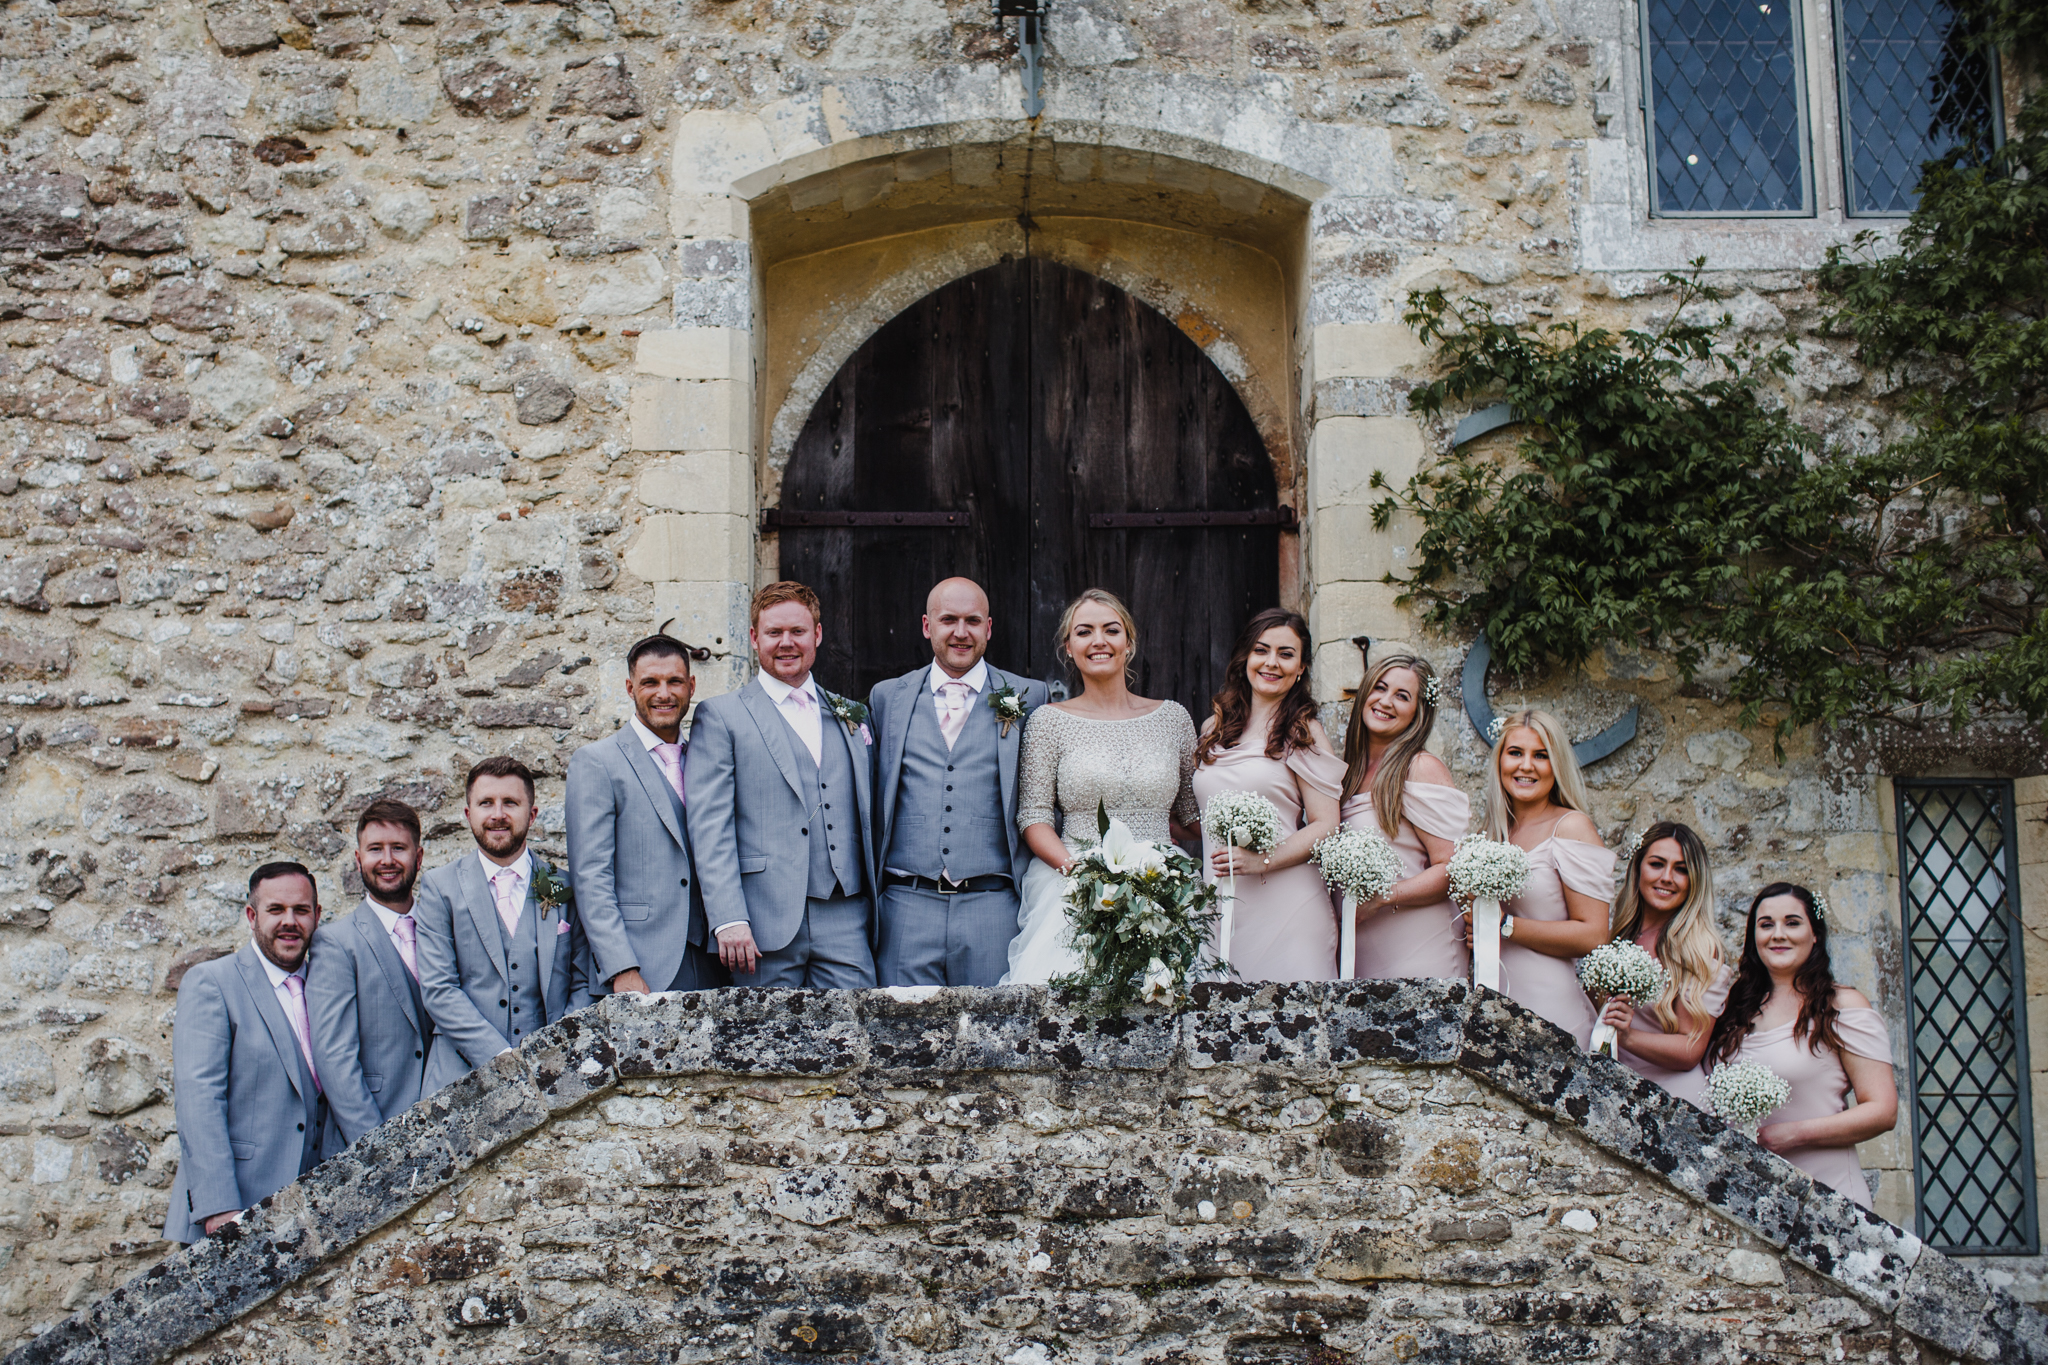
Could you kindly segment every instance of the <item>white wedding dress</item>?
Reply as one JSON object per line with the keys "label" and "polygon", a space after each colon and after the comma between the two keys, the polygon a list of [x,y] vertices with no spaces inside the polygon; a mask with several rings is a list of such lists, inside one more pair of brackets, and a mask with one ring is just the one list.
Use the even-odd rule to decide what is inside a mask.
{"label": "white wedding dress", "polygon": [[[1022,740],[1018,825],[1052,824],[1057,811],[1066,847],[1075,854],[1098,842],[1098,808],[1123,823],[1135,838],[1164,845],[1171,841],[1169,818],[1191,825],[1198,812],[1191,784],[1197,733],[1185,708],[1167,700],[1151,712],[1130,720],[1095,720],[1043,705],[1031,714]],[[1020,887],[1019,931],[1009,944],[1009,968],[998,984],[1042,984],[1082,966],[1070,943],[1062,874],[1034,857]]]}

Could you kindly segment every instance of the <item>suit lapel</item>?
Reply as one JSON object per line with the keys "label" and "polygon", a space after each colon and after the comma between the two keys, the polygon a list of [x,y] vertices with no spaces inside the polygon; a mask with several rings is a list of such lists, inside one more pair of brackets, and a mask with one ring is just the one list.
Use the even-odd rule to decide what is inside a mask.
{"label": "suit lapel", "polygon": [[312,1081],[295,1033],[280,1004],[254,944],[250,943],[236,953],[236,965],[246,988],[252,997],[290,1083],[302,1101],[312,1092]]}
{"label": "suit lapel", "polygon": [[795,736],[775,705],[756,679],[751,681],[741,692],[742,704],[748,709],[771,756],[799,801],[808,804],[808,798],[799,779],[793,748]]}
{"label": "suit lapel", "polygon": [[[1023,725],[1021,721],[1003,727],[1000,718],[995,718],[998,729],[998,743],[1000,791],[1004,812],[1015,810],[1016,773],[1018,765]],[[1004,687],[1015,685],[1006,676],[991,667],[989,671],[989,693],[991,697]],[[1014,820],[1006,820],[1013,847],[1017,837]]]}
{"label": "suit lapel", "polygon": [[896,792],[900,783],[900,772],[908,731],[915,718],[915,709],[920,700],[918,683],[929,674],[926,668],[896,680],[897,695],[892,698],[891,710],[892,722],[880,737],[882,743],[880,809],[885,826],[892,826]]}
{"label": "suit lapel", "polygon": [[351,919],[357,921],[358,934],[416,1032],[423,1032],[413,997],[410,977],[389,935],[366,900]]}
{"label": "suit lapel", "polygon": [[468,911],[474,927],[499,975],[501,982],[509,980],[501,922],[498,917],[490,885],[481,868],[479,857],[474,851],[463,855],[458,861],[458,880],[463,890],[464,908]]}
{"label": "suit lapel", "polygon": [[532,887],[542,867],[551,867],[536,856],[530,861],[533,876],[529,878],[526,905],[534,920],[539,951],[537,952],[540,994],[545,1018],[556,949],[555,940],[560,932],[551,925],[566,922],[566,910],[558,910],[559,920],[553,921],[543,920],[539,903]]}
{"label": "suit lapel", "polygon": [[617,743],[626,764],[635,775],[664,825],[680,847],[685,843],[676,796],[665,775],[642,743],[637,732],[630,725],[618,732]]}

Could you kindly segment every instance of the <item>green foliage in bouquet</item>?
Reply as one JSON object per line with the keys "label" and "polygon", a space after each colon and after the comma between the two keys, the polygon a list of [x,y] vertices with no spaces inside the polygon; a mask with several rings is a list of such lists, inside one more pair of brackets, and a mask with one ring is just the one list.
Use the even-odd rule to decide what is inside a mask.
{"label": "green foliage in bouquet", "polygon": [[1081,969],[1054,979],[1055,987],[1090,991],[1100,1006],[1112,1012],[1138,1003],[1165,1005],[1183,1001],[1191,976],[1223,967],[1209,950],[1220,915],[1220,892],[1203,881],[1197,861],[1172,844],[1161,846],[1137,839],[1098,804],[1098,844],[1076,856],[1067,880],[1066,901],[1071,941],[1083,962]]}

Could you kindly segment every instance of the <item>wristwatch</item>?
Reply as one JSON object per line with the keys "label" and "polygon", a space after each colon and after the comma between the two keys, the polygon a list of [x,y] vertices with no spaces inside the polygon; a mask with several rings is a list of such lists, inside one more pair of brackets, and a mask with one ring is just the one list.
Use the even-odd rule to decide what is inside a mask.
{"label": "wristwatch", "polygon": [[1500,936],[1503,940],[1512,938],[1515,916],[1507,915],[1502,918],[1500,926]]}

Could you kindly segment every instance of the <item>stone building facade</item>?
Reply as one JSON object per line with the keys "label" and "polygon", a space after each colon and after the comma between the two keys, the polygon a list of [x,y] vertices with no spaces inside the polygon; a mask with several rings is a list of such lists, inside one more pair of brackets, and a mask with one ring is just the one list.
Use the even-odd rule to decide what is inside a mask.
{"label": "stone building facade", "polygon": [[[509,750],[543,773],[543,844],[556,844],[566,755],[621,723],[622,646],[661,621],[708,651],[706,692],[745,680],[745,598],[778,570],[777,537],[759,528],[811,405],[861,342],[913,301],[1004,256],[1031,252],[1107,279],[1173,320],[1231,382],[1260,430],[1299,530],[1282,537],[1281,583],[1314,625],[1319,687],[1334,706],[1362,667],[1354,637],[1412,644],[1454,671],[1469,642],[1425,636],[1379,579],[1405,562],[1404,528],[1371,529],[1369,476],[1401,480],[1451,437],[1408,413],[1403,396],[1428,359],[1399,319],[1406,290],[1436,280],[1521,315],[1623,323],[1657,314],[1660,272],[1708,255],[1743,327],[1799,344],[1788,401],[1835,442],[1879,440],[1891,419],[1852,355],[1806,334],[1819,306],[1804,272],[1863,223],[1844,214],[1840,160],[1815,154],[1816,213],[1800,220],[1655,220],[1645,204],[1639,30],[1624,0],[1055,0],[1042,116],[1026,121],[1014,37],[982,0],[639,0],[527,5],[421,0],[15,0],[0,10],[0,1153],[0,1334],[30,1334],[153,1260],[175,1153],[168,1042],[182,970],[239,942],[241,878],[268,856],[314,863],[330,910],[353,898],[345,849],[355,813],[386,794],[424,810],[436,860],[462,850],[459,777],[474,758]],[[1614,653],[1579,676],[1502,682],[1590,733],[1639,706],[1639,737],[1589,772],[1610,840],[1663,816],[1691,821],[1713,843],[1728,926],[1756,886],[1784,875],[1822,886],[1837,914],[1836,963],[1906,1033],[1893,777],[2012,777],[2032,989],[2048,988],[2048,787],[2038,735],[1967,746],[1877,748],[1801,734],[1780,765],[1706,678],[1684,686],[1659,658]],[[1883,1215],[1910,1226],[1916,1197],[1908,1121],[1865,1151]],[[1447,714],[1436,743],[1470,790],[1483,752],[1469,726]],[[2024,1257],[1993,1267],[2036,1298],[2040,1272]],[[1836,109],[1817,80],[1813,146],[1824,149]],[[1816,54],[1831,41],[1823,3],[1803,20]]]}

